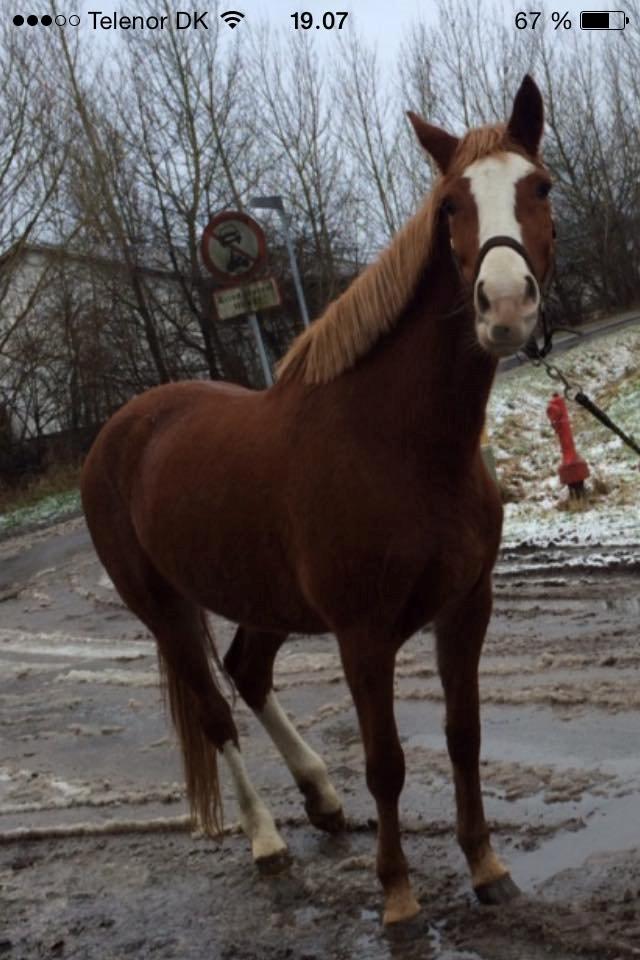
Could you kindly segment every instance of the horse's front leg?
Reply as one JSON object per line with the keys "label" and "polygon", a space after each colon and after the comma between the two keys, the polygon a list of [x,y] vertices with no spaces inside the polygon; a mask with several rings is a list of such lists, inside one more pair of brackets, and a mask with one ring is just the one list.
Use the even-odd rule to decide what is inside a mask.
{"label": "horse's front leg", "polygon": [[384,891],[384,924],[390,924],[409,919],[419,913],[419,906],[411,891],[407,863],[400,842],[398,800],[403,786],[405,771],[404,756],[397,733],[393,705],[394,672],[396,648],[387,640],[376,641],[370,632],[362,630],[337,635],[346,677],[356,706],[365,751],[367,784],[376,802],[378,817],[378,837],[377,872]]}
{"label": "horse's front leg", "polygon": [[486,904],[497,904],[509,901],[520,893],[506,867],[492,850],[489,833],[484,814],[480,783],[479,762],[481,736],[480,731],[478,674],[479,659],[492,608],[491,578],[487,574],[465,600],[440,615],[435,622],[438,664],[446,701],[446,739],[453,770],[457,809],[457,837],[469,864],[474,889],[479,900]]}

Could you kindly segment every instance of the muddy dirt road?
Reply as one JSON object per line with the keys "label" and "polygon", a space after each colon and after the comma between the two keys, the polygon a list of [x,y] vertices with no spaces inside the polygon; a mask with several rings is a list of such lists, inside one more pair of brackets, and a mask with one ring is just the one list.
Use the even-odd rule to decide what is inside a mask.
{"label": "muddy dirt road", "polygon": [[[242,705],[236,706],[249,768],[276,815],[295,859],[279,876],[260,877],[252,867],[246,839],[232,831],[220,846],[188,832],[179,760],[160,700],[154,649],[146,633],[121,606],[91,550],[81,521],[0,545],[0,952],[1,958],[133,958],[303,960],[358,957],[457,960],[517,960],[640,957],[640,650],[637,552],[601,549],[598,567],[576,548],[566,557],[558,551],[521,551],[502,557],[496,578],[496,606],[482,665],[484,794],[496,845],[525,894],[507,909],[476,906],[453,832],[453,793],[442,727],[443,706],[429,632],[414,638],[400,654],[396,708],[408,764],[402,808],[406,847],[423,913],[405,928],[385,933],[380,923],[381,898],[373,868],[375,840],[374,808],[364,783],[362,754],[354,715],[332,639],[293,640],[278,661],[279,696],[313,746],[323,754],[343,799],[350,827],[342,837],[325,837],[306,823],[302,803],[275,751]],[[216,622],[219,647],[224,651],[232,633],[228,624]],[[232,797],[226,793],[226,822],[236,819]],[[23,831],[44,835],[26,840]]]}

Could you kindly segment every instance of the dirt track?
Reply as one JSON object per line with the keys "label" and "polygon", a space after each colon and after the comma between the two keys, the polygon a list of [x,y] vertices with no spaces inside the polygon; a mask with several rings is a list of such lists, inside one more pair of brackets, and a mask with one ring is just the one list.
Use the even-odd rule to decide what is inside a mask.
{"label": "dirt track", "polygon": [[[252,958],[438,958],[442,960],[517,960],[640,957],[640,672],[638,571],[630,552],[609,551],[600,570],[581,562],[580,550],[573,550],[569,567],[560,552],[522,552],[503,559],[496,578],[496,605],[482,667],[484,792],[496,844],[526,895],[508,908],[479,908],[473,900],[464,863],[453,836],[453,794],[442,729],[442,700],[428,632],[412,640],[400,655],[396,707],[408,765],[402,808],[406,850],[423,913],[405,929],[383,932],[379,917],[381,898],[373,868],[375,831],[355,719],[331,639],[291,641],[279,658],[278,685],[282,700],[312,744],[325,756],[349,818],[349,832],[335,839],[315,832],[304,820],[302,803],[282,764],[242,704],[236,708],[250,771],[275,813],[295,858],[289,871],[271,878],[255,874],[244,838],[232,832],[220,847],[187,832],[179,761],[160,705],[154,647],[137,622],[120,606],[91,551],[79,520],[59,530],[0,545],[0,953],[11,958]],[[75,827],[93,825],[84,836],[16,839],[17,829]],[[94,825],[129,825],[130,833],[99,834]],[[232,628],[218,621],[218,645],[224,649]],[[142,825],[163,817],[155,832],[143,832]],[[233,823],[236,811],[227,796],[227,822]]]}

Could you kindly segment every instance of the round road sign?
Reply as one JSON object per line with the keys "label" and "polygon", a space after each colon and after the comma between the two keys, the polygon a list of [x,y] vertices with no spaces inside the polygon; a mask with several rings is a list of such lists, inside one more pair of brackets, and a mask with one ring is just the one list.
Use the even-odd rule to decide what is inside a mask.
{"label": "round road sign", "polygon": [[212,218],[203,233],[201,245],[202,258],[207,268],[216,278],[225,282],[236,282],[250,279],[262,268],[266,254],[266,243],[264,234],[259,224],[245,213],[237,211],[225,211]]}

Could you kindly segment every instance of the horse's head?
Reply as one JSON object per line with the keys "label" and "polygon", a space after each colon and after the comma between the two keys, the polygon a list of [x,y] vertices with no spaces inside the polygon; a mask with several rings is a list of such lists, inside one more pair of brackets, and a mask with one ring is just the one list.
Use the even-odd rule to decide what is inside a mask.
{"label": "horse's head", "polygon": [[554,230],[548,196],[552,181],[538,154],[543,128],[543,103],[539,89],[530,77],[526,75],[515,98],[511,116],[506,125],[472,131],[460,140],[413,114],[409,115],[420,142],[435,160],[443,175],[436,188],[444,225],[448,229],[452,250],[464,284],[472,295],[476,316],[476,333],[481,346],[493,355],[504,356],[515,352],[524,345],[534,330],[546,281],[552,270]]}

